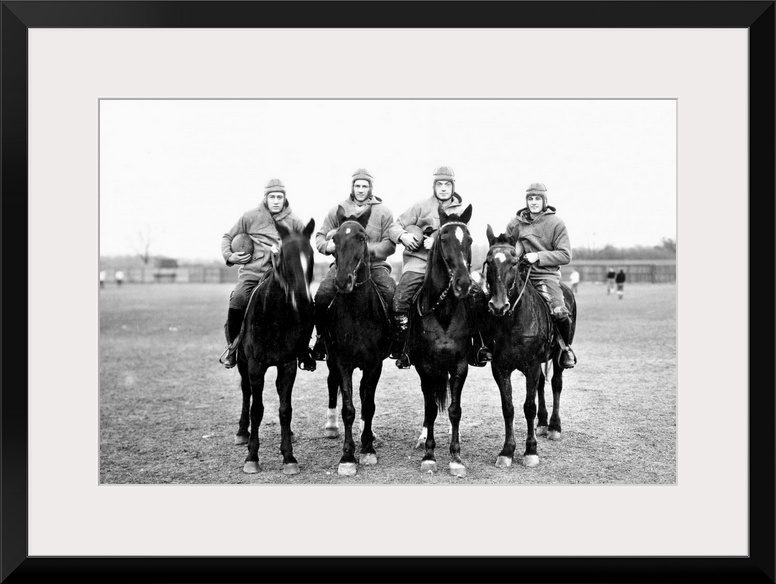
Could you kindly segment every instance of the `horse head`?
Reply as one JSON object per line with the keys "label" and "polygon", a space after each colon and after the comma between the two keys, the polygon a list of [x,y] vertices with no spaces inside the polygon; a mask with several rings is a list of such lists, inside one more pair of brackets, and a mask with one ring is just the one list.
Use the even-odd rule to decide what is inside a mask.
{"label": "horse head", "polygon": [[496,237],[489,224],[486,231],[489,247],[486,259],[486,280],[490,291],[491,297],[488,303],[488,309],[494,316],[503,317],[514,309],[513,304],[516,300],[514,290],[522,284],[519,269],[519,261],[522,254],[522,245],[516,246],[516,236],[508,237],[503,234]]}
{"label": "horse head", "polygon": [[314,257],[310,239],[315,227],[315,221],[311,218],[307,225],[300,231],[290,230],[280,223],[275,221],[275,226],[281,238],[281,243],[278,253],[273,256],[273,268],[275,277],[282,287],[286,296],[290,300],[293,307],[297,309],[301,298],[308,302],[312,302],[312,295],[310,287],[313,278],[314,262]]}
{"label": "horse head", "polygon": [[464,212],[459,215],[446,213],[441,207],[439,211],[440,226],[434,244],[446,267],[451,279],[451,286],[454,296],[459,299],[467,297],[470,291],[471,281],[469,272],[471,263],[471,249],[472,239],[467,225],[471,217],[472,211],[472,206],[468,205]]}
{"label": "horse head", "polygon": [[337,291],[346,294],[352,292],[357,284],[357,278],[359,271],[364,266],[367,270],[367,277],[369,277],[370,261],[366,228],[371,214],[371,206],[358,217],[351,215],[347,216],[341,204],[337,211],[337,218],[339,227],[333,237],[335,245],[335,259],[336,271],[334,283]]}

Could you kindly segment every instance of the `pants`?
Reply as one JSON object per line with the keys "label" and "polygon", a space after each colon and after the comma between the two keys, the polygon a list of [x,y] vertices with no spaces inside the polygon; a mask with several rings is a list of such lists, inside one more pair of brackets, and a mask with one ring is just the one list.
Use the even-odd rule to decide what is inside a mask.
{"label": "pants", "polygon": [[395,314],[406,314],[409,312],[412,299],[424,281],[425,274],[414,272],[403,272],[398,283],[393,300],[393,308]]}
{"label": "pants", "polygon": [[[390,271],[388,267],[384,266],[373,266],[371,270],[371,275],[374,282],[379,293],[385,302],[387,307],[391,307],[394,300],[394,295],[396,287],[396,283],[390,275]],[[335,279],[336,268],[332,265],[324,278],[320,283],[315,295],[316,314],[323,314],[333,299],[336,294]]]}
{"label": "pants", "polygon": [[560,277],[556,276],[544,275],[544,274],[535,276],[531,273],[530,280],[534,287],[541,295],[549,305],[554,319],[565,319],[570,314],[566,306],[562,291],[560,287]]}
{"label": "pants", "polygon": [[229,308],[232,309],[243,311],[247,308],[248,301],[253,290],[259,282],[259,280],[251,279],[245,279],[243,280],[239,280],[236,286],[230,295]]}

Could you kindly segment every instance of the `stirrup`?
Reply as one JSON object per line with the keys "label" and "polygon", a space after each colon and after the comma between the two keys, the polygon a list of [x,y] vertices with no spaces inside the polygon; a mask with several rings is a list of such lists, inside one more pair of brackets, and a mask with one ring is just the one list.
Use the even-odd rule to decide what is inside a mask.
{"label": "stirrup", "polygon": [[325,343],[322,335],[317,335],[316,340],[312,349],[311,350],[311,356],[314,360],[319,361],[326,361],[327,356]]}
{"label": "stirrup", "polygon": [[230,346],[228,346],[224,351],[219,358],[219,363],[221,363],[225,368],[229,369],[235,366],[237,361],[236,356],[236,350],[230,352]]}
{"label": "stirrup", "polygon": [[396,360],[395,364],[396,364],[397,368],[402,369],[408,369],[411,367],[411,363],[409,357],[406,353],[402,353]]}
{"label": "stirrup", "polygon": [[480,367],[484,367],[488,362],[492,361],[492,355],[489,349],[483,345],[476,352],[473,357],[468,358],[468,364],[471,366]]}
{"label": "stirrup", "polygon": [[559,360],[561,367],[565,369],[569,369],[574,367],[577,363],[577,359],[575,354],[571,348],[567,346],[566,350],[562,350],[562,354]]}
{"label": "stirrup", "polygon": [[297,359],[298,369],[306,371],[316,371],[316,360],[312,358],[309,349],[306,355],[301,356]]}

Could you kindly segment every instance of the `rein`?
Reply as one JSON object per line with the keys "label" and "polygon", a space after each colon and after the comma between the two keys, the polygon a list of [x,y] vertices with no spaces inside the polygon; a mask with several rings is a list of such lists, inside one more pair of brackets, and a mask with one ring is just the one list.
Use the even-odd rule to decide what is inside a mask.
{"label": "rein", "polygon": [[[417,303],[417,308],[419,316],[424,317],[429,315],[441,305],[451,290],[454,277],[452,269],[450,268],[444,255],[440,254],[449,276],[447,285],[433,306],[426,312],[421,311],[420,302]],[[439,232],[444,227],[456,225],[465,227],[468,230],[467,224],[457,221],[451,221],[440,227]],[[436,240],[433,244],[436,245]]]}

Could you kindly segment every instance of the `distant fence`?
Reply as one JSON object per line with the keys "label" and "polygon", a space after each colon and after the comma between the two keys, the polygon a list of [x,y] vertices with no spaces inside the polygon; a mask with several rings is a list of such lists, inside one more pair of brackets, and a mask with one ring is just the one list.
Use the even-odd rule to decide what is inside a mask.
{"label": "distant fence", "polygon": [[[572,269],[576,269],[580,273],[580,283],[597,282],[601,283],[606,281],[607,268],[611,267],[618,271],[622,268],[627,277],[627,282],[672,283],[676,281],[676,262],[672,260],[631,260],[604,262],[597,260],[579,260],[561,268],[562,280],[567,282]],[[123,270],[125,283],[237,283],[237,267],[204,267],[192,266],[175,268],[131,268]],[[314,269],[314,281],[320,282],[325,276],[329,268],[330,262],[316,262]],[[392,263],[392,275],[397,282],[401,273],[401,264],[399,260]],[[115,270],[106,270],[106,282],[115,283]],[[474,263],[475,267],[479,268],[478,264]]]}

